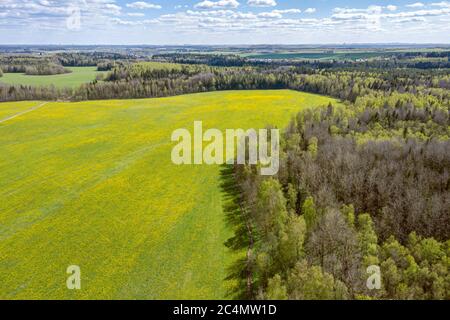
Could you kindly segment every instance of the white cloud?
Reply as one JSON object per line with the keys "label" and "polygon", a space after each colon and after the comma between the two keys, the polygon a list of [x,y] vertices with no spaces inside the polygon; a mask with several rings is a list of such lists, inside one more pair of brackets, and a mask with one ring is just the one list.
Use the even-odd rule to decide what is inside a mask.
{"label": "white cloud", "polygon": [[123,20],[119,18],[114,18],[110,21],[114,24],[124,26],[129,26],[133,27],[138,26],[143,26],[147,25],[156,24],[158,23],[158,21],[154,19],[138,20],[128,21],[130,20]]}
{"label": "white cloud", "polygon": [[[249,10],[238,10],[239,2],[243,3],[248,1],[218,0],[201,1],[195,9],[190,10],[184,5],[178,7],[170,13],[164,13],[153,19],[146,19],[142,12],[124,12],[117,0],[0,0],[0,42],[21,43],[31,42],[76,43],[122,42],[127,45],[133,38],[136,43],[203,43],[279,43],[280,39],[285,43],[318,43],[322,41],[341,42],[435,42],[448,43],[448,35],[450,31],[450,10],[449,1],[437,0],[423,8],[414,9],[390,5],[361,8],[336,8],[327,16],[319,18],[300,18],[301,9],[271,10],[267,12],[253,12]],[[82,27],[77,33],[67,31],[65,21],[68,15],[67,9],[75,2],[80,4]],[[305,9],[304,13],[312,13],[312,10]],[[145,31],[151,25],[152,32]],[[129,4],[136,3],[129,0]]]}
{"label": "white cloud", "polygon": [[274,0],[248,0],[247,4],[250,6],[257,7],[272,7],[277,6],[277,2]]}
{"label": "white cloud", "polygon": [[406,7],[415,8],[420,8],[425,6],[426,5],[420,2],[417,2],[412,4],[406,5]]}
{"label": "white cloud", "polygon": [[286,9],[284,10],[273,10],[269,12],[264,12],[260,13],[257,15],[258,17],[269,18],[282,18],[284,14],[298,14],[302,12],[300,9]]}
{"label": "white cloud", "polygon": [[307,8],[305,11],[305,13],[307,13],[311,14],[316,12],[317,11],[316,8]]}
{"label": "white cloud", "polygon": [[403,23],[420,22],[426,22],[427,20],[425,18],[421,17],[411,17],[407,18],[400,18],[395,20],[396,23]]}
{"label": "white cloud", "polygon": [[393,14],[385,14],[384,17],[387,18],[394,18],[399,17],[397,18],[414,17],[432,17],[437,16],[450,15],[450,8],[444,8],[440,9],[422,10],[421,10],[409,12],[401,12]]}
{"label": "white cloud", "polygon": [[118,16],[122,14],[122,7],[116,4],[115,0],[52,0],[0,0],[0,10],[2,18],[0,25],[5,26],[11,29],[18,28],[18,30],[30,28],[37,33],[39,29],[65,30],[67,27],[67,19],[73,12],[72,8],[78,8],[81,14],[81,28],[91,28],[104,26],[110,19],[111,16]]}
{"label": "white cloud", "polygon": [[283,10],[273,10],[273,12],[274,12],[282,14],[297,14],[303,12],[299,9],[287,9]]}
{"label": "white cloud", "polygon": [[431,6],[435,6],[445,8],[450,8],[450,2],[446,1],[442,1],[442,2],[435,3],[431,3]]}
{"label": "white cloud", "polygon": [[389,5],[385,7],[390,11],[395,11],[399,8],[397,6],[393,5]]}
{"label": "white cloud", "polygon": [[258,14],[259,17],[268,18],[281,18],[284,16],[280,13],[278,13],[273,11],[271,12],[263,12]]}
{"label": "white cloud", "polygon": [[141,1],[137,1],[139,2],[128,3],[125,5],[129,8],[138,9],[144,10],[145,9],[159,9],[163,8],[159,5],[154,4],[147,2]]}
{"label": "white cloud", "polygon": [[115,4],[111,3],[108,3],[104,4],[105,9],[109,10],[110,11],[115,13],[113,14],[119,15],[122,9],[121,7]]}
{"label": "white cloud", "polygon": [[195,8],[204,9],[226,8],[236,8],[240,5],[238,1],[234,0],[225,0],[213,1],[205,0],[195,5]]}

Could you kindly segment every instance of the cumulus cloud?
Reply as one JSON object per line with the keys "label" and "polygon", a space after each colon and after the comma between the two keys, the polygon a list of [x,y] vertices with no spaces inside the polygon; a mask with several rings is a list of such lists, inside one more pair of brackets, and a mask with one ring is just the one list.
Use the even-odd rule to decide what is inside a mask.
{"label": "cumulus cloud", "polygon": [[297,14],[303,12],[299,9],[287,9],[283,10],[272,10],[272,12],[274,12],[282,14]]}
{"label": "cumulus cloud", "polygon": [[445,8],[450,8],[450,2],[446,1],[442,1],[442,2],[435,3],[431,3],[431,6],[433,6]]}
{"label": "cumulus cloud", "polygon": [[35,29],[66,29],[67,25],[67,18],[71,16],[75,10],[80,12],[81,18],[81,26],[93,28],[92,27],[105,25],[110,20],[111,16],[118,16],[122,14],[122,7],[114,0],[27,0],[0,0],[0,11],[2,14],[2,21],[0,21],[0,25],[6,26],[10,28],[31,27]]}
{"label": "cumulus cloud", "polygon": [[129,20],[123,20],[119,18],[114,18],[110,21],[114,24],[122,26],[144,26],[154,24],[158,24],[158,22],[156,19],[136,20],[131,21]]}
{"label": "cumulus cloud", "polygon": [[133,17],[143,17],[146,15],[143,13],[127,13],[128,16]]}
{"label": "cumulus cloud", "polygon": [[125,5],[129,8],[138,9],[144,10],[145,9],[159,9],[163,8],[159,5],[154,4],[147,2],[141,1],[137,1],[139,2],[128,3]]}
{"label": "cumulus cloud", "polygon": [[238,1],[234,0],[223,0],[215,1],[205,0],[195,5],[195,8],[203,9],[207,9],[226,8],[237,8],[240,4]]}
{"label": "cumulus cloud", "polygon": [[399,8],[397,6],[393,5],[389,5],[385,7],[390,11],[395,11]]}
{"label": "cumulus cloud", "polygon": [[115,13],[113,14],[119,15],[122,9],[123,8],[117,5],[112,3],[105,3],[104,6],[104,8],[111,12]]}
{"label": "cumulus cloud", "polygon": [[258,14],[259,17],[268,18],[281,18],[284,16],[280,13],[278,13],[273,11],[271,12],[263,12]]}
{"label": "cumulus cloud", "polygon": [[420,2],[415,2],[417,3],[414,3],[406,5],[406,7],[415,8],[420,8],[425,6],[426,5]]}
{"label": "cumulus cloud", "polygon": [[383,8],[384,7],[373,5],[372,5],[365,9],[355,8],[343,8],[337,7],[332,11],[336,14],[348,15],[362,13],[378,14],[382,12]]}
{"label": "cumulus cloud", "polygon": [[247,4],[250,6],[257,7],[272,7],[277,6],[277,2],[274,0],[248,0]]}
{"label": "cumulus cloud", "polygon": [[[44,28],[48,29],[52,28],[61,34],[61,29],[65,27],[65,21],[68,15],[67,8],[78,2],[82,16],[82,29],[96,37],[92,30],[113,30],[108,34],[115,34],[114,30],[127,34],[127,28],[134,28],[135,35],[151,24],[154,35],[161,29],[161,41],[166,41],[168,33],[174,38],[184,35],[179,41],[190,41],[198,35],[203,34],[199,39],[206,42],[211,38],[207,35],[216,35],[219,43],[223,37],[228,37],[232,40],[245,38],[255,42],[257,35],[261,35],[260,40],[271,36],[278,40],[283,35],[292,34],[294,44],[303,41],[315,42],[321,34],[334,35],[331,40],[345,39],[347,43],[356,35],[365,41],[376,36],[382,41],[412,41],[406,35],[426,35],[427,42],[432,34],[441,34],[441,41],[448,41],[450,14],[450,2],[437,0],[423,7],[398,7],[394,5],[374,6],[363,8],[354,7],[336,8],[330,12],[322,12],[324,16],[307,18],[299,15],[302,11],[298,9],[273,10],[273,5],[265,12],[246,10],[238,10],[239,3],[246,3],[250,1],[222,0],[207,0],[197,3],[194,9],[188,9],[183,4],[169,13],[163,13],[153,19],[146,19],[142,12],[123,12],[118,0],[0,0],[0,41],[6,39],[6,34],[17,34],[29,27],[33,31]],[[137,10],[150,9],[135,3],[153,4],[149,2],[139,1],[135,2],[129,1],[127,7]],[[305,13],[315,13],[314,7],[303,11]],[[67,39],[71,42],[73,38],[69,35]],[[12,32],[4,32],[5,28]]]}
{"label": "cumulus cloud", "polygon": [[257,15],[258,17],[269,18],[282,18],[284,14],[298,14],[302,12],[300,9],[286,9],[284,10],[273,10],[269,12],[264,12],[260,13]]}

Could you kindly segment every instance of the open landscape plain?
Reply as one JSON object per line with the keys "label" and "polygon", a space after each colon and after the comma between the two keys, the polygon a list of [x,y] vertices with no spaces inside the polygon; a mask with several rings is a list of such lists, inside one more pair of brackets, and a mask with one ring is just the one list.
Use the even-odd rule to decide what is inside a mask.
{"label": "open landscape plain", "polygon": [[[220,166],[177,166],[171,162],[171,133],[178,128],[191,128],[196,120],[202,119],[204,128],[254,128],[271,124],[283,127],[297,111],[310,106],[323,106],[336,100],[320,96],[284,90],[268,91],[237,91],[197,94],[158,99],[93,101],[74,103],[48,102],[41,108],[0,124],[1,186],[1,269],[2,298],[63,299],[67,298],[130,299],[225,299],[233,285],[226,282],[227,272],[237,254],[230,251],[224,244],[232,234],[232,229],[226,225],[222,206],[225,195],[221,191]],[[70,264],[83,265],[83,291],[69,291],[60,283],[65,283],[65,268]],[[1,120],[6,118],[42,104],[42,102],[0,103]]]}
{"label": "open landscape plain", "polygon": [[[303,313],[303,304],[278,302],[305,300],[450,300],[450,1],[406,1],[180,0],[129,1],[125,0],[0,0],[0,300],[147,300],[151,315],[158,309],[166,315],[208,318],[221,315],[256,315],[284,319],[288,306]],[[330,308],[313,305],[315,316]],[[228,300],[222,304],[204,300]]]}

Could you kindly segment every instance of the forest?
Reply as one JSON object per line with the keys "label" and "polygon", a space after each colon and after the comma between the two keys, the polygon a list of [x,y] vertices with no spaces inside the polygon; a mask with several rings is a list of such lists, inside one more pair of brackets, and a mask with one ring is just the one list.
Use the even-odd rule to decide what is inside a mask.
{"label": "forest", "polygon": [[[224,189],[229,195],[227,214],[229,222],[235,229],[235,236],[226,243],[231,249],[247,251],[246,258],[238,261],[230,271],[230,278],[239,282],[234,292],[240,299],[450,299],[450,161],[450,141],[449,70],[399,69],[364,70],[322,70],[312,72],[308,75],[294,74],[289,83],[295,89],[335,96],[345,101],[344,105],[329,105],[300,112],[283,131],[279,174],[271,179],[258,175],[258,166],[238,165],[223,170]],[[375,269],[381,276],[381,286],[378,291],[369,289],[366,281]]]}
{"label": "forest", "polygon": [[[450,169],[449,114],[437,109],[418,110],[413,107],[396,107],[384,106],[379,110],[365,110],[353,116],[346,116],[345,112],[335,110],[331,105],[320,112],[311,111],[299,114],[285,130],[279,174],[274,178],[267,179],[258,175],[256,168],[251,166],[237,166],[227,173],[239,192],[234,201],[238,204],[230,211],[235,222],[236,234],[229,244],[236,249],[251,243],[247,260],[237,265],[233,275],[242,281],[241,298],[298,299],[449,299],[450,281],[448,273],[450,248],[449,234],[450,214]],[[374,265],[381,267],[383,290],[370,291],[365,287],[366,269]]]}
{"label": "forest", "polygon": [[[161,97],[192,93],[225,90],[280,89],[291,89],[328,95],[353,102],[359,98],[374,97],[394,91],[402,94],[425,95],[441,101],[448,100],[448,89],[450,85],[448,56],[437,61],[424,55],[419,61],[416,56],[404,58],[400,56],[392,60],[376,60],[360,62],[348,61],[277,61],[267,60],[263,61],[244,58],[234,55],[226,56],[214,55],[176,54],[154,55],[151,60],[114,53],[88,53],[80,54],[62,53],[51,56],[37,57],[23,56],[0,56],[0,67],[5,72],[18,72],[30,74],[57,74],[67,72],[64,66],[96,66],[99,71],[108,71],[108,75],[74,89],[57,89],[53,87],[37,87],[22,85],[0,85],[0,101],[43,100],[68,100],[73,101],[107,99],[121,99]],[[441,55],[447,53],[435,53]]]}

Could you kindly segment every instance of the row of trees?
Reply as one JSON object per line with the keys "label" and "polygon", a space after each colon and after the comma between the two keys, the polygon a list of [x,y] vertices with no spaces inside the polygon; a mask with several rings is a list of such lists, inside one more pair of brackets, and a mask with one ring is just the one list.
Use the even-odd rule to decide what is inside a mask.
{"label": "row of trees", "polygon": [[57,63],[63,66],[76,67],[93,66],[97,66],[101,65],[102,68],[110,62],[113,67],[115,61],[128,61],[134,59],[134,56],[113,52],[61,52],[54,55],[53,60]]}
{"label": "row of trees", "polygon": [[[363,61],[355,61],[358,54],[349,53],[343,56],[328,60],[329,61],[315,60],[272,59],[274,60],[251,58],[245,58],[239,55],[205,54],[181,53],[170,53],[154,55],[152,58],[157,61],[190,64],[202,64],[212,66],[232,67],[255,66],[261,66],[272,67],[289,65],[311,70],[318,69],[360,70],[413,69],[439,69],[450,68],[450,63],[449,59],[450,51],[414,52],[393,52],[379,51],[378,55],[373,53],[367,56],[371,58]],[[364,58],[364,52],[360,56]]]}
{"label": "row of trees", "polygon": [[[28,75],[51,75],[68,73],[71,71],[64,67],[73,67],[96,66],[99,71],[109,71],[118,66],[123,66],[124,64],[134,60],[133,56],[126,55],[112,52],[91,52],[81,53],[61,52],[61,53],[42,55],[0,55],[0,68],[3,73],[24,73]],[[16,90],[27,90],[17,86]],[[32,93],[22,93],[26,96]]]}
{"label": "row of trees", "polygon": [[[153,62],[132,64],[118,63],[104,78],[102,82],[95,81],[77,88],[67,96],[56,95],[51,99],[70,99],[75,100],[86,99],[139,98],[158,97],[188,93],[222,90],[261,89],[291,89],[329,95],[352,102],[358,107],[371,104],[392,103],[411,101],[417,106],[438,105],[448,108],[450,80],[448,73],[444,70],[366,70],[315,69],[300,67],[274,65],[253,67],[214,67],[203,65],[185,65]],[[2,101],[13,100],[18,96],[22,97],[26,96],[35,99],[40,97],[33,97],[34,89],[24,86],[15,86],[14,95],[9,95],[9,88],[2,88],[0,93]],[[108,63],[99,68],[108,69],[112,66]]]}
{"label": "row of trees", "polygon": [[54,64],[50,64],[46,65],[28,66],[25,67],[25,74],[30,75],[52,75],[70,73],[72,72],[68,69],[67,69],[62,66]]}
{"label": "row of trees", "polygon": [[70,72],[69,70],[64,68],[54,57],[48,56],[20,55],[16,56],[0,55],[0,69],[5,73],[25,73],[29,75],[49,75],[66,73]]}

